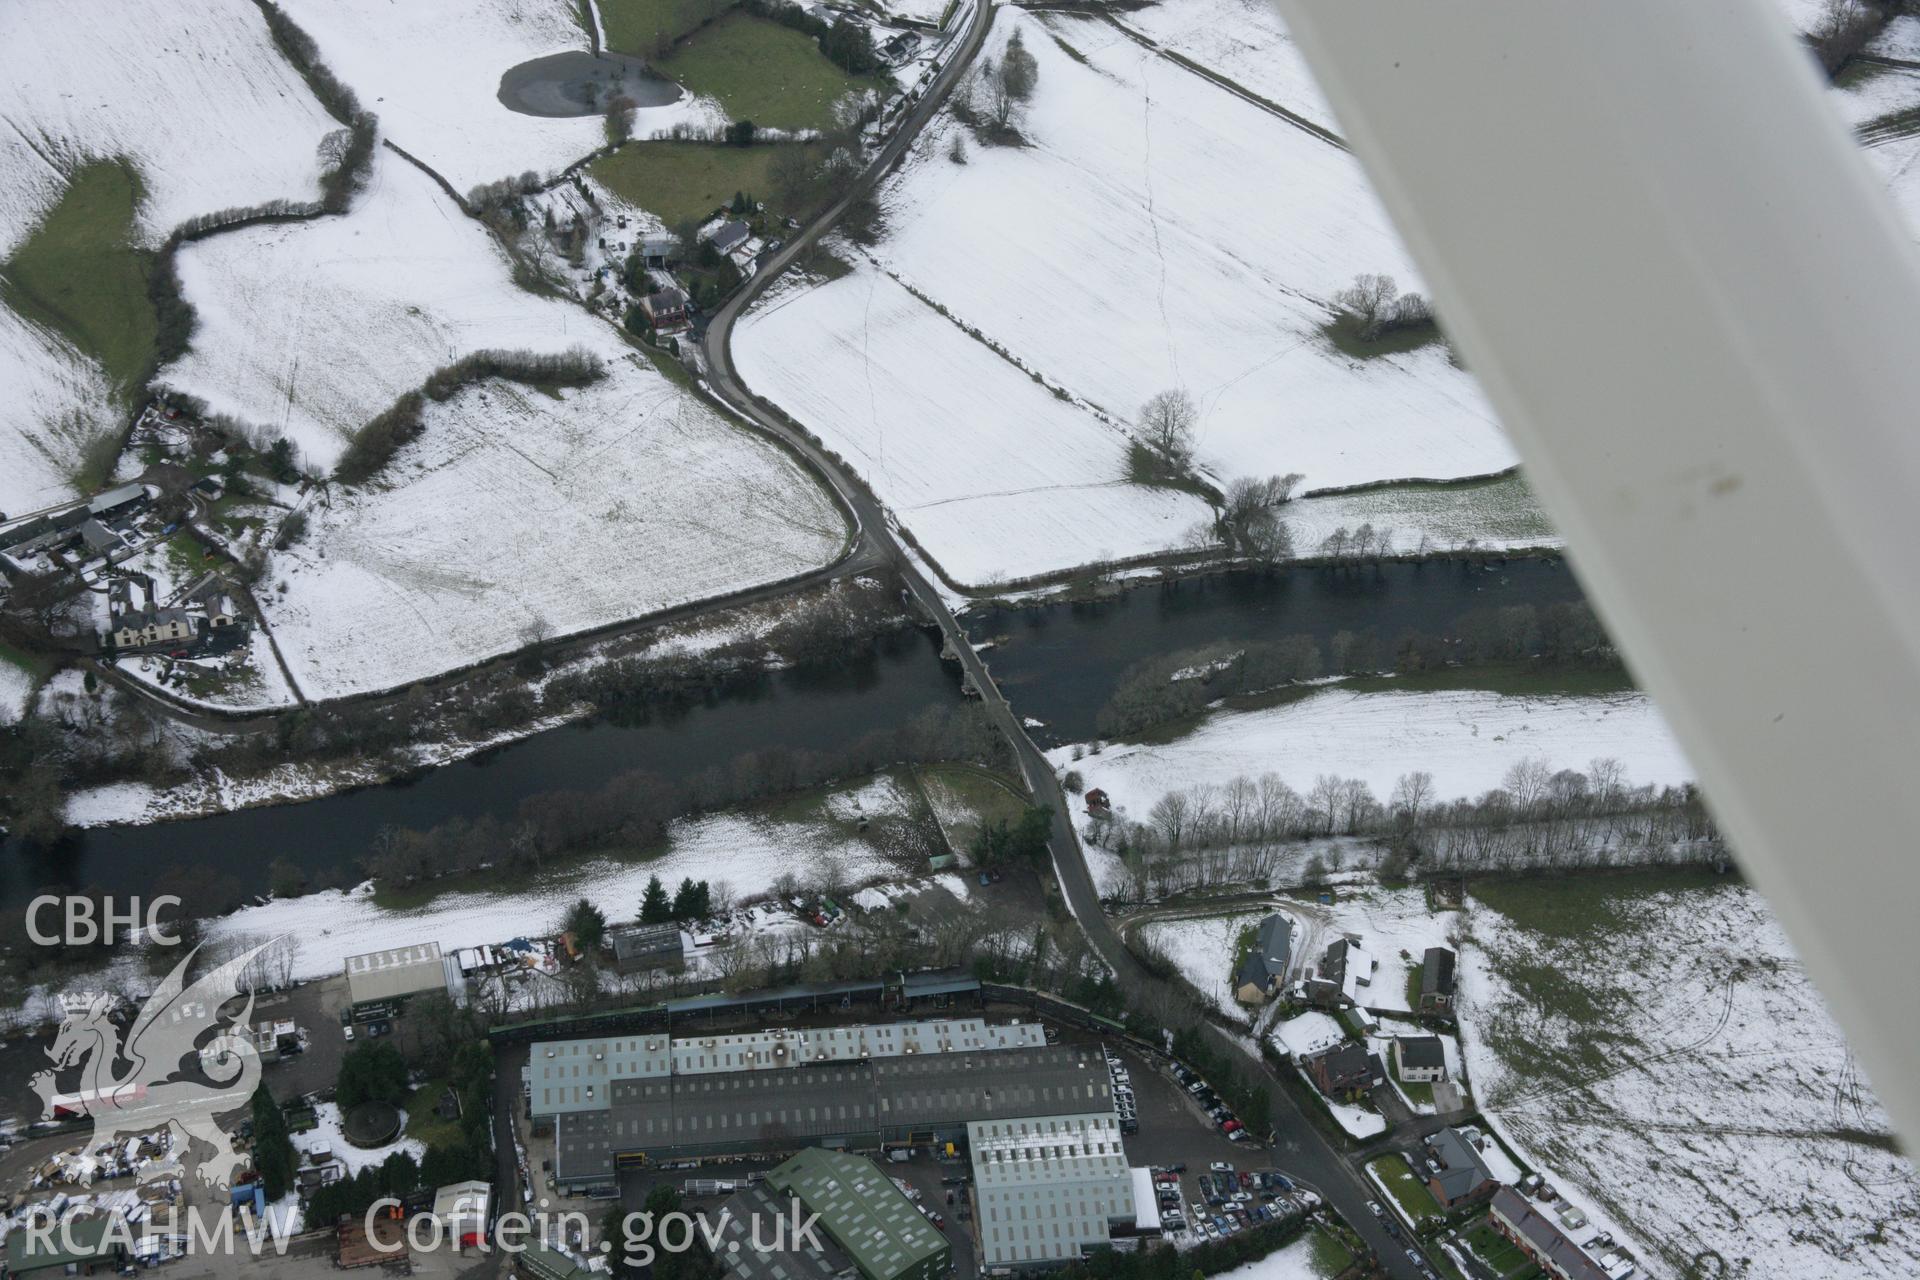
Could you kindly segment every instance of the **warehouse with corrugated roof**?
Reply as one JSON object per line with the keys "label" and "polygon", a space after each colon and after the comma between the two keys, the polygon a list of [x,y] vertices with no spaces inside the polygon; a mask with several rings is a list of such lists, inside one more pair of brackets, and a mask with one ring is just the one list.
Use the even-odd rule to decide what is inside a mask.
{"label": "warehouse with corrugated roof", "polygon": [[887,1175],[866,1158],[839,1151],[816,1148],[804,1150],[768,1173],[767,1184],[794,1195],[809,1212],[819,1215],[819,1226],[852,1260],[864,1280],[932,1280],[946,1272],[951,1252],[949,1243]]}

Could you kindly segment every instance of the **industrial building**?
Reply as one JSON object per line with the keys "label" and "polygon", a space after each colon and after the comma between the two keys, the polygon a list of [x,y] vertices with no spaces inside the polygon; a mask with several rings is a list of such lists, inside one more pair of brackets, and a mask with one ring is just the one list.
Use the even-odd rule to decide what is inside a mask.
{"label": "industrial building", "polygon": [[395,1012],[409,997],[438,991],[453,996],[464,989],[464,981],[452,957],[443,957],[438,942],[427,942],[347,957],[345,967],[351,1009],[356,1018]]}
{"label": "industrial building", "polygon": [[819,1227],[849,1257],[864,1280],[934,1280],[946,1272],[952,1251],[948,1241],[889,1178],[866,1158],[841,1151],[813,1148],[802,1151],[767,1174],[767,1184],[798,1199],[808,1212],[819,1215]]}
{"label": "industrial building", "polygon": [[623,975],[663,969],[678,970],[684,965],[684,949],[680,927],[674,924],[626,926],[608,931],[615,958],[615,969]]}
{"label": "industrial building", "polygon": [[1101,1055],[1092,1047],[1050,1045],[1036,1024],[990,1025],[978,1018],[867,1026],[781,1030],[713,1037],[632,1036],[534,1044],[525,1081],[528,1107],[537,1133],[550,1127],[555,1139],[555,1180],[566,1190],[609,1186],[622,1163],[796,1149],[802,1147],[873,1148],[891,1144],[926,1145],[963,1139],[967,1122],[1112,1110],[1111,1082]]}
{"label": "industrial building", "polygon": [[754,1183],[736,1192],[724,1202],[720,1233],[724,1246],[715,1253],[733,1280],[856,1280],[858,1274],[850,1258],[826,1234],[817,1232],[809,1239],[795,1240],[790,1231],[775,1234],[770,1225],[763,1228],[759,1242],[754,1239],[752,1223],[770,1223],[783,1218],[791,1225],[792,1197],[772,1191],[763,1183]]}
{"label": "industrial building", "polygon": [[1023,1119],[976,1121],[967,1125],[982,1268],[1021,1269],[1052,1266],[1079,1259],[1086,1251],[1110,1245],[1115,1235],[1134,1235],[1141,1227],[1158,1228],[1151,1195],[1146,1201],[1150,1224],[1143,1224],[1136,1203],[1136,1179],[1128,1164],[1117,1120],[1111,1109],[1074,1114],[1057,1114]]}

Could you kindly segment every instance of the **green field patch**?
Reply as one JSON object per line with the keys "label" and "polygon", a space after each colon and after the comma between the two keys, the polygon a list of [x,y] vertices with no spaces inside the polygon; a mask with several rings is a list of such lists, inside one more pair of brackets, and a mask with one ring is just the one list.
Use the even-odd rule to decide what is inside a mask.
{"label": "green field patch", "polygon": [[1388,1071],[1395,1085],[1408,1101],[1418,1106],[1434,1106],[1433,1088],[1429,1082],[1409,1082],[1402,1080],[1396,1061],[1392,1052],[1385,1055]]}
{"label": "green field patch", "polygon": [[1017,822],[1029,802],[1010,781],[1000,774],[966,765],[943,764],[917,769],[919,782],[934,811],[941,815],[941,826],[954,853],[964,854],[984,824],[1002,820],[1010,825]]}
{"label": "green field patch", "polygon": [[404,1106],[407,1112],[406,1136],[421,1141],[429,1147],[446,1147],[458,1144],[463,1140],[459,1119],[442,1119],[435,1109],[446,1093],[448,1085],[445,1079],[430,1079],[413,1092]]}
{"label": "green field patch", "polygon": [[716,97],[730,118],[783,129],[825,129],[831,125],[830,103],[850,90],[881,87],[876,78],[851,76],[824,56],[812,36],[736,9],[687,36],[665,56],[653,59],[655,68],[695,94]]}
{"label": "green field patch", "polygon": [[652,212],[670,227],[706,219],[741,191],[766,200],[772,188],[770,171],[781,152],[806,144],[786,143],[740,147],[716,144],[660,141],[632,144],[593,162],[589,169],[593,177],[628,202]]}
{"label": "green field patch", "polygon": [[608,49],[649,60],[664,55],[675,42],[735,7],[737,0],[600,0],[600,14]]}
{"label": "green field patch", "polygon": [[1522,1086],[1577,1088],[1611,1073],[1644,1050],[1635,1037],[1619,1029],[1627,1025],[1631,998],[1625,987],[1592,982],[1590,971],[1630,962],[1620,948],[1620,939],[1642,929],[1640,904],[1659,895],[1698,893],[1726,887],[1732,880],[1702,869],[1658,869],[1569,877],[1526,877],[1472,882],[1469,893],[1481,904],[1528,933],[1528,946],[1487,948],[1487,959],[1524,1009],[1549,1009],[1570,1027],[1566,1033],[1546,1040],[1519,1015],[1486,1018],[1482,1031],[1489,1047],[1507,1063],[1523,1065]]}
{"label": "green field patch", "polygon": [[1316,1274],[1323,1277],[1336,1277],[1353,1265],[1355,1258],[1353,1253],[1343,1242],[1324,1226],[1316,1225],[1308,1234],[1311,1264]]}
{"label": "green field patch", "polygon": [[1322,332],[1336,349],[1350,357],[1364,359],[1409,352],[1431,345],[1443,343],[1444,338],[1437,325],[1427,324],[1390,330],[1371,340],[1362,338],[1343,317],[1322,325]]}
{"label": "green field patch", "polygon": [[1637,904],[1659,895],[1719,889],[1736,882],[1709,870],[1689,868],[1656,868],[1609,874],[1568,877],[1538,876],[1480,880],[1469,886],[1472,896],[1526,930],[1568,943],[1605,943],[1634,924]]}
{"label": "green field patch", "polygon": [[[1377,527],[1458,530],[1454,540],[1464,542],[1467,537],[1510,543],[1545,543],[1557,534],[1518,470],[1501,475],[1456,481],[1414,481],[1387,483],[1314,499],[1302,498],[1302,503],[1337,503],[1349,524],[1369,522]],[[1414,551],[1415,546],[1402,546],[1402,551]]]}
{"label": "green field patch", "polygon": [[127,162],[95,161],[76,170],[60,200],[0,269],[0,299],[22,317],[53,330],[100,364],[120,395],[126,398],[145,379],[153,361],[158,328],[147,292],[153,256],[134,244],[135,215],[144,191],[137,172]]}

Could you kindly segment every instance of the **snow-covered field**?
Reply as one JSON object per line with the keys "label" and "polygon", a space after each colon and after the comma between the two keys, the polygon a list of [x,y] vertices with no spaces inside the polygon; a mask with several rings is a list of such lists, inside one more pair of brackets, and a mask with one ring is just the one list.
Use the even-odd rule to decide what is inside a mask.
{"label": "snow-covered field", "polygon": [[1628,784],[1677,784],[1694,776],[1653,702],[1641,693],[1580,697],[1515,697],[1480,691],[1353,693],[1336,687],[1278,707],[1252,711],[1213,713],[1194,731],[1168,744],[1116,744],[1073,765],[1070,746],[1048,753],[1057,767],[1078,767],[1089,786],[1107,790],[1116,811],[1140,821],[1166,792],[1274,772],[1303,794],[1321,773],[1362,779],[1384,800],[1402,773],[1430,771],[1438,799],[1473,797],[1499,785],[1508,768],[1523,759],[1541,757],[1557,767],[1585,769],[1592,759],[1610,757],[1623,762]]}
{"label": "snow-covered field", "polygon": [[17,722],[24,713],[32,693],[32,679],[28,672],[10,662],[0,659],[0,728]]}
{"label": "snow-covered field", "polygon": [[1920,1177],[1892,1149],[1888,1121],[1764,900],[1733,883],[1674,883],[1633,877],[1555,885],[1555,892],[1589,894],[1585,910],[1520,902],[1518,920],[1481,901],[1471,910],[1472,944],[1462,954],[1461,999],[1467,1061],[1482,1106],[1525,1156],[1601,1210],[1595,1221],[1626,1229],[1654,1275],[1910,1278],[1920,1253]]}
{"label": "snow-covered field", "polygon": [[414,910],[388,910],[375,903],[371,883],[350,891],[332,890],[245,908],[208,925],[209,937],[289,935],[299,941],[294,963],[295,977],[316,978],[339,973],[347,956],[413,942],[436,941],[445,951],[557,928],[566,910],[586,894],[616,923],[636,918],[648,879],[656,875],[670,887],[686,877],[725,884],[739,900],[763,893],[785,872],[806,880],[819,878],[831,865],[849,884],[889,877],[894,869],[861,840],[833,835],[819,824],[782,822],[725,814],[675,824],[666,854],[644,862],[596,861],[511,892],[449,892]]}
{"label": "snow-covered field", "polygon": [[1308,1236],[1303,1236],[1265,1257],[1217,1275],[1217,1280],[1314,1280],[1333,1274],[1315,1261],[1312,1239]]}
{"label": "snow-covered field", "polygon": [[[970,147],[966,164],[949,159],[948,146],[965,128],[949,116],[934,122],[882,195],[890,231],[872,252],[895,283],[866,263],[838,281],[768,297],[741,325],[733,345],[743,377],[845,453],[956,580],[975,583],[1178,546],[1205,511],[1196,499],[1122,486],[1126,424],[1156,391],[1184,386],[1198,402],[1200,461],[1220,476],[1302,471],[1311,487],[1407,476],[1442,478],[1499,470],[1515,460],[1476,386],[1439,344],[1359,362],[1339,354],[1323,334],[1331,295],[1361,272],[1384,271],[1415,288],[1411,269],[1352,157],[1185,69],[1149,54],[1105,22],[1002,11],[992,40],[1017,30],[1039,63],[1039,85],[1021,128],[1027,147]],[[1024,367],[1015,367],[966,331],[997,342]]]}
{"label": "snow-covered field", "polygon": [[79,463],[88,440],[117,426],[120,415],[113,403],[111,385],[98,365],[57,334],[26,321],[0,304],[0,384],[7,388],[10,412],[8,425],[0,433],[0,509],[11,516],[34,510],[77,496],[69,474]]}
{"label": "snow-covered field", "polygon": [[476,349],[501,348],[556,352],[581,344],[608,355],[624,349],[602,323],[568,303],[531,294],[513,284],[506,258],[480,225],[460,213],[428,176],[384,149],[377,155],[369,188],[347,216],[238,230],[189,245],[178,255],[181,280],[200,317],[192,352],[162,372],[162,381],[206,400],[211,410],[269,428],[294,442],[304,462],[323,471],[334,466],[352,432],[440,366]]}
{"label": "snow-covered field", "polygon": [[748,383],[814,430],[875,486],[901,520],[954,580],[972,585],[1068,568],[1085,562],[1152,552],[1176,545],[1187,529],[1211,515],[1204,501],[1189,495],[1125,484],[1125,435],[1085,409],[1060,399],[864,259],[852,274],[808,290],[787,289],[761,303],[740,325],[734,343],[739,369]]}
{"label": "snow-covered field", "polygon": [[305,541],[273,558],[262,610],[303,691],[317,698],[388,688],[521,647],[539,634],[564,635],[801,573],[829,561],[842,545],[844,525],[829,499],[786,454],[717,415],[640,359],[603,324],[570,305],[519,290],[499,249],[415,168],[383,152],[371,188],[347,217],[215,236],[182,255],[182,276],[203,320],[193,353],[165,371],[167,382],[205,398],[213,409],[285,432],[312,466],[331,467],[352,431],[454,356],[482,348],[589,349],[610,363],[606,380],[555,396],[496,381],[429,407],[427,429],[369,486],[311,505]]}
{"label": "snow-covered field", "polygon": [[1858,71],[1848,76],[1846,87],[1836,89],[1827,96],[1850,126],[1857,126],[1886,115],[1920,105],[1920,70],[1863,64]]}
{"label": "snow-covered field", "polygon": [[[1184,385],[1199,403],[1201,460],[1223,475],[1301,471],[1309,487],[1405,476],[1440,478],[1495,471],[1515,460],[1476,384],[1436,343],[1403,355],[1350,361],[1322,336],[1330,296],[1362,271],[1391,273],[1406,289],[1420,286],[1354,158],[1177,65],[1149,54],[1105,22],[1055,14],[1040,18],[1003,12],[996,18],[994,42],[1018,28],[1039,66],[1038,88],[1022,125],[1027,147],[973,147],[964,166],[945,154],[954,120],[932,126],[883,198],[892,229],[876,250],[891,268],[1068,390],[1125,419],[1158,390]],[[1055,39],[1087,58],[1079,63]]]}
{"label": "snow-covered field", "polygon": [[270,562],[276,590],[262,593],[262,609],[299,686],[313,698],[390,688],[520,648],[543,635],[562,636],[804,573],[831,561],[844,544],[844,523],[828,497],[788,455],[722,418],[634,356],[626,356],[603,381],[554,397],[513,383],[471,388],[429,411],[425,433],[388,470],[379,489],[341,493],[314,514],[307,539]]}
{"label": "snow-covered field", "polygon": [[1220,1012],[1236,1018],[1244,1018],[1249,1011],[1234,999],[1231,988],[1231,970],[1241,929],[1258,923],[1269,912],[1261,912],[1153,922],[1140,927],[1139,938],[1164,953],[1180,972]]}
{"label": "snow-covered field", "polygon": [[[318,144],[335,126],[272,45],[258,11],[248,0],[182,0],[164,5],[64,4],[57,0],[14,0],[0,8],[0,42],[8,72],[0,83],[0,263],[6,260],[61,198],[73,173],[88,162],[122,158],[137,168],[144,191],[135,224],[139,241],[153,246],[190,216],[278,198],[311,199],[317,195]],[[68,477],[86,440],[120,426],[121,415],[99,366],[61,339],[0,306],[0,384],[7,388],[9,418],[0,436],[0,510],[18,514],[72,496]]]}
{"label": "snow-covered field", "polygon": [[11,0],[0,8],[0,49],[6,50],[6,75],[0,84],[0,259],[4,259],[60,196],[73,169],[88,160],[126,158],[139,170],[146,194],[137,218],[143,242],[156,245],[177,225],[193,215],[280,198],[307,200],[317,198],[318,143],[338,125],[321,109],[297,73],[274,48],[259,11],[249,0],[169,0],[164,4],[96,3],[76,5],[60,0]]}
{"label": "snow-covered field", "polygon": [[[576,0],[420,0],[398,4],[385,0],[286,0],[286,10],[318,43],[328,64],[359,96],[364,107],[380,116],[384,132],[447,178],[457,191],[531,170],[545,177],[606,144],[599,114],[567,118],[536,117],[510,110],[497,98],[502,74],[518,64],[551,54],[588,48]],[[705,110],[685,94],[675,105],[637,111],[634,134],[641,137]]]}
{"label": "snow-covered field", "polygon": [[1116,15],[1125,26],[1323,128],[1339,133],[1338,124],[1275,7],[1264,0],[1164,0],[1146,7]]}
{"label": "snow-covered field", "polygon": [[1396,486],[1294,500],[1282,512],[1298,555],[1316,554],[1328,536],[1343,528],[1351,532],[1365,525],[1392,535],[1392,549],[1401,552],[1453,549],[1468,545],[1503,550],[1564,545],[1524,482],[1516,475],[1491,481],[1453,486]]}

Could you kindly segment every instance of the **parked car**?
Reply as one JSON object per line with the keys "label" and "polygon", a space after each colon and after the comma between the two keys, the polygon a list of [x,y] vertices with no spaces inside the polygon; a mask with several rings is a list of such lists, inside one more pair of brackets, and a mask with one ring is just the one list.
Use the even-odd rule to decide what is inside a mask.
{"label": "parked car", "polygon": [[1367,1202],[1370,1212],[1377,1217],[1384,1217],[1384,1210],[1382,1205],[1378,1201],[1370,1200]]}

